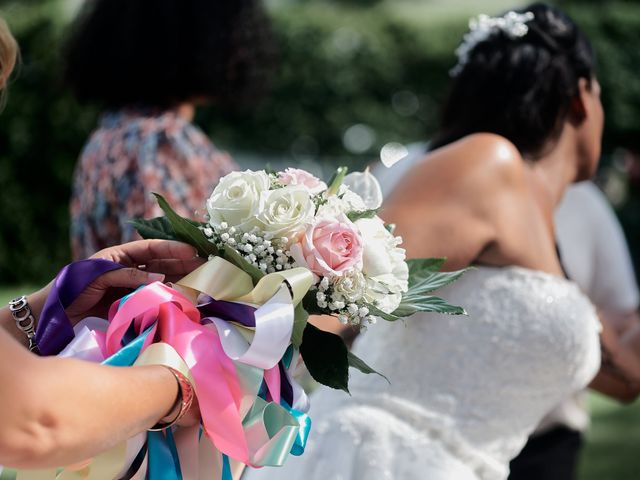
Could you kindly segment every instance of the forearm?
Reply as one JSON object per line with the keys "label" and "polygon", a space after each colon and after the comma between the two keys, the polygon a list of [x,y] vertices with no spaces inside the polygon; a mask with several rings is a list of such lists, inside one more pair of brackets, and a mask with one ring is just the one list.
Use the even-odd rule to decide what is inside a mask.
{"label": "forearm", "polygon": [[603,366],[591,385],[593,389],[623,402],[632,402],[640,393],[640,328],[634,328],[620,338],[613,327],[604,320],[601,338],[603,349]]}
{"label": "forearm", "polygon": [[5,354],[17,349],[23,354],[13,359],[2,353],[0,361],[0,380],[3,385],[3,392],[12,392],[0,398],[0,464],[32,469],[62,466],[92,457],[151,427],[167,414],[175,402],[178,391],[177,382],[169,370],[160,366],[124,368],[103,366],[71,359],[35,357],[16,346],[5,349]]}
{"label": "forearm", "polygon": [[[3,306],[0,310],[0,328],[4,329],[5,331],[21,344],[26,347],[28,343],[26,335],[22,331],[18,329],[10,311],[8,306]],[[33,315],[36,321],[36,326],[45,303],[48,294],[51,288],[51,284],[48,284],[47,286],[38,291],[26,296]]]}
{"label": "forearm", "polygon": [[620,376],[618,372],[607,367],[603,367],[591,383],[589,388],[624,403],[629,403],[635,400],[640,392],[640,384],[632,382]]}

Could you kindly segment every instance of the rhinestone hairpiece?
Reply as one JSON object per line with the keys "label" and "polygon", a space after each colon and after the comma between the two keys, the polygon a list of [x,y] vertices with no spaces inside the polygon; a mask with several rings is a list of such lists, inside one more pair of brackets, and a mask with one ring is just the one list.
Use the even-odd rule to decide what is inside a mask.
{"label": "rhinestone hairpiece", "polygon": [[532,12],[519,13],[511,11],[500,17],[492,17],[482,14],[469,20],[469,25],[470,31],[464,35],[462,44],[457,48],[455,53],[458,58],[458,63],[450,72],[451,76],[457,76],[468,62],[471,53],[478,43],[485,41],[493,34],[500,31],[506,34],[509,38],[514,39],[523,37],[528,33],[529,29],[526,23],[536,18]]}

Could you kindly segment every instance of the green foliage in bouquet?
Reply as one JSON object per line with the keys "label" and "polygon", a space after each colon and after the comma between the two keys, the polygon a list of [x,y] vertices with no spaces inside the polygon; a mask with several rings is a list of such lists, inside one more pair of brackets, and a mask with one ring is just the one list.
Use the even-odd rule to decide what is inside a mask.
{"label": "green foliage in bouquet", "polygon": [[395,311],[390,314],[383,312],[372,305],[369,307],[373,314],[389,321],[395,321],[401,318],[409,316],[417,312],[428,312],[457,315],[466,315],[464,308],[448,304],[444,299],[429,294],[458,280],[468,269],[451,272],[439,272],[446,259],[442,258],[429,258],[427,259],[413,259],[407,260],[409,267],[409,289],[403,296],[401,303]]}

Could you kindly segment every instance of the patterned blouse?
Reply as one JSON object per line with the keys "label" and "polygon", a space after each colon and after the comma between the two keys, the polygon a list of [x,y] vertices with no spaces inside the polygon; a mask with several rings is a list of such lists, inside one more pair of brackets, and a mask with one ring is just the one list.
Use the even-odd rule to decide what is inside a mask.
{"label": "patterned blouse", "polygon": [[126,110],[104,115],[82,151],[74,176],[71,204],[71,245],[74,259],[86,258],[101,249],[139,238],[129,221],[135,218],[160,216],[162,213],[150,192],[161,193],[178,213],[193,218],[203,212],[205,201],[220,178],[236,168],[230,156],[217,150],[201,130],[181,117],[174,111],[167,111],[156,114],[135,110]]}

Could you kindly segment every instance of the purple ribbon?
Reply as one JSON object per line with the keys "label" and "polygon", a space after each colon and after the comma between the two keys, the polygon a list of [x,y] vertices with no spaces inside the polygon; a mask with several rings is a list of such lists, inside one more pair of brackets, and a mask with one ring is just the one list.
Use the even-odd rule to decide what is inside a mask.
{"label": "purple ribbon", "polygon": [[[75,335],[71,324],[65,311],[78,297],[84,290],[100,276],[110,271],[125,268],[121,265],[110,261],[99,259],[89,259],[72,263],[63,268],[57,276],[47,299],[39,320],[36,333],[36,341],[42,355],[55,355],[61,352],[73,339]],[[228,321],[236,322],[247,327],[255,327],[255,314],[256,308],[243,304],[218,300],[208,297],[205,302],[197,306],[204,320],[213,316]],[[293,402],[293,389],[288,380],[284,366],[280,361],[279,366],[281,377],[281,395],[290,406]]]}
{"label": "purple ribbon", "polygon": [[36,333],[36,341],[42,355],[55,355],[61,352],[74,337],[73,327],[66,314],[65,309],[70,306],[83,291],[100,276],[108,272],[122,268],[122,265],[110,261],[99,259],[89,259],[72,263],[63,268],[56,277],[52,289],[48,296],[38,322]]}
{"label": "purple ribbon", "polygon": [[198,305],[197,307],[203,317],[216,317],[226,321],[238,323],[246,327],[252,328],[255,327],[255,314],[256,308],[248,305],[226,301],[216,300],[206,295],[204,303]]}
{"label": "purple ribbon", "polygon": [[[208,317],[216,317],[229,322],[235,322],[249,328],[255,327],[255,314],[256,308],[248,305],[232,302],[212,299],[212,297],[206,296],[203,303],[199,304],[197,307],[204,320],[202,321],[207,321]],[[292,385],[289,382],[283,362],[281,360],[278,365],[281,379],[281,396],[289,405],[293,405],[294,398]]]}
{"label": "purple ribbon", "polygon": [[285,367],[281,360],[278,364],[281,380],[281,396],[283,400],[285,400],[290,407],[294,404],[294,394],[292,385],[290,384],[288,376],[287,376]]}

